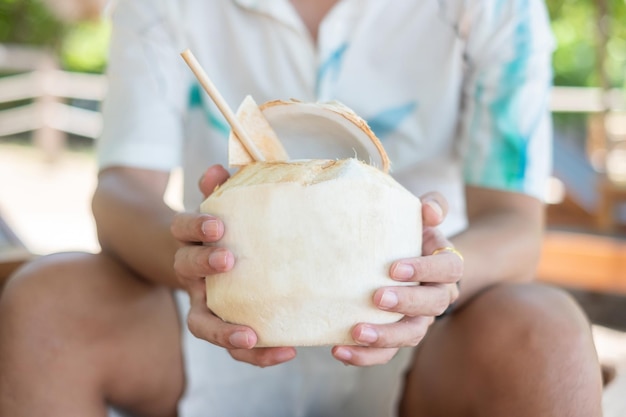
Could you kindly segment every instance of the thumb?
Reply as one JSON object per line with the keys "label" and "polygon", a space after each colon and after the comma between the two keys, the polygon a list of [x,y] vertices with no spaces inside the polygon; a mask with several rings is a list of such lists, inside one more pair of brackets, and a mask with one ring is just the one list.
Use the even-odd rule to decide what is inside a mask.
{"label": "thumb", "polygon": [[198,184],[201,191],[205,198],[212,194],[215,189],[220,185],[224,183],[230,176],[228,172],[223,166],[219,165],[213,165],[207,169],[200,179]]}

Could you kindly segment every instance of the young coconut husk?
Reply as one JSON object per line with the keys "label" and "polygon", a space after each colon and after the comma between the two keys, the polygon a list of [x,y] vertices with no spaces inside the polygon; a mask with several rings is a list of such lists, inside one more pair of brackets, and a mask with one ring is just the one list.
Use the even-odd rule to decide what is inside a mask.
{"label": "young coconut husk", "polygon": [[381,171],[350,157],[342,160],[314,160],[298,162],[255,162],[244,167],[201,204],[201,211],[219,216],[227,227],[219,245],[230,249],[236,256],[236,266],[229,272],[206,278],[207,304],[210,310],[227,322],[249,325],[259,336],[259,346],[290,346],[354,344],[350,331],[356,323],[391,323],[400,319],[401,315],[381,310],[374,305],[372,299],[375,290],[382,287],[401,285],[389,278],[389,268],[392,262],[401,258],[416,256],[421,253],[421,208],[419,199]]}
{"label": "young coconut husk", "polygon": [[[254,162],[241,159],[244,152],[236,152],[230,162],[243,167],[203,202],[200,211],[219,216],[227,227],[218,245],[229,248],[236,256],[236,264],[231,271],[206,278],[207,305],[212,312],[227,322],[247,325],[256,331],[259,339],[258,346],[297,346],[355,344],[350,332],[356,323],[391,323],[400,319],[402,315],[381,310],[373,304],[372,297],[377,288],[402,285],[388,277],[392,261],[421,254],[421,205],[419,199],[383,171],[354,158],[277,162]],[[299,131],[304,136],[312,136],[311,126],[339,142],[358,148],[361,156],[368,151],[368,157],[382,168],[388,168],[389,162],[382,146],[361,118],[337,105],[321,105],[293,101],[269,103],[260,107],[274,129],[290,134],[289,142],[302,144],[306,140],[297,137]]]}

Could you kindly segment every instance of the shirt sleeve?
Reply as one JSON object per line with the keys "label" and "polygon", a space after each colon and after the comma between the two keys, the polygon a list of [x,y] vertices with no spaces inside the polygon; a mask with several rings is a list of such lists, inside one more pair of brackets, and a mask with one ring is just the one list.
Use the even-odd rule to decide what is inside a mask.
{"label": "shirt sleeve", "polygon": [[184,62],[180,56],[178,37],[168,9],[168,0],[120,0],[113,11],[110,53],[107,71],[108,81],[108,93],[103,105],[103,132],[97,143],[97,157],[100,168],[117,165],[159,170],[169,170],[181,164],[182,121],[185,110],[187,78]]}
{"label": "shirt sleeve", "polygon": [[[466,76],[463,94],[463,115],[460,132],[463,151],[464,177],[466,184],[529,194],[544,201],[547,179],[551,172],[552,156],[552,127],[549,100],[552,82],[551,58],[554,47],[554,43],[545,6],[540,0],[485,0],[471,2],[474,6],[466,11],[465,19],[466,41]],[[460,30],[465,29],[461,23]]]}

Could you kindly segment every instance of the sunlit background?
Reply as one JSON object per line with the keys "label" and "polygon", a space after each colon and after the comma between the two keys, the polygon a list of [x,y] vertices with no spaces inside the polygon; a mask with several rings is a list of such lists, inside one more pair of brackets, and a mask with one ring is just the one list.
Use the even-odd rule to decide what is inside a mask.
{"label": "sunlit background", "polygon": [[[0,286],[7,272],[24,258],[64,250],[98,251],[98,246],[89,207],[96,176],[93,150],[101,128],[100,103],[106,91],[106,80],[102,74],[106,67],[110,26],[106,18],[108,7],[105,0],[0,0]],[[538,278],[569,289],[578,298],[594,322],[594,331],[608,378],[618,375],[606,388],[606,416],[626,416],[626,313],[626,137],[626,0],[546,0],[557,45],[553,60],[555,90],[552,101],[555,131],[553,177],[545,192],[548,200],[548,226]],[[178,205],[175,183],[167,202]]]}

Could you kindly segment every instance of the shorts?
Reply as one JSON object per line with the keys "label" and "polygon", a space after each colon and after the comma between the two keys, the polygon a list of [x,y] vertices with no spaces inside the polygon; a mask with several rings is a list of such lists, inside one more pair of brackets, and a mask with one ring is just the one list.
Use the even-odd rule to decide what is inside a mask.
{"label": "shorts", "polygon": [[[346,366],[332,357],[329,346],[298,348],[296,358],[280,365],[262,368],[234,360],[225,349],[196,338],[188,330],[185,321],[189,307],[189,296],[183,291],[176,291],[176,298],[183,327],[182,342],[186,381],[186,389],[178,409],[179,417],[388,417],[396,416],[405,375],[411,363],[414,349],[404,347],[388,364],[366,367]],[[108,417],[119,417],[127,415],[111,411]]]}

